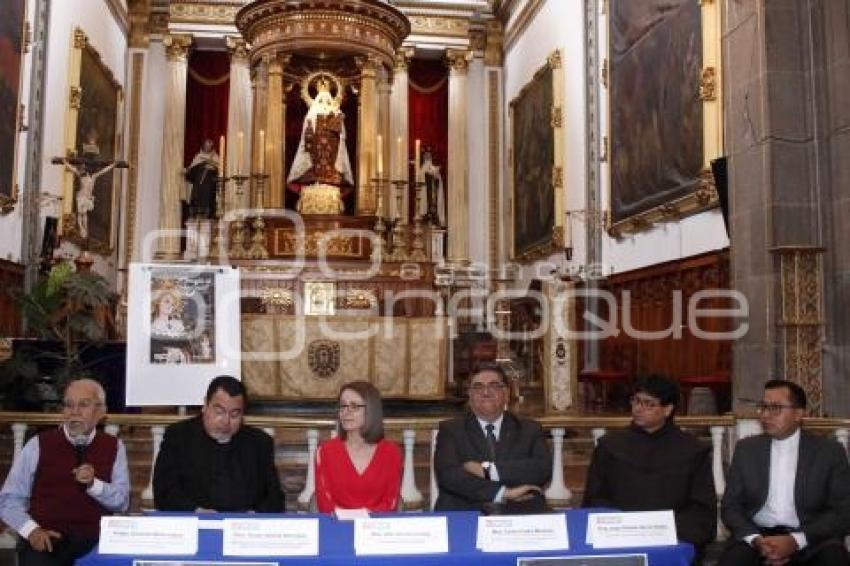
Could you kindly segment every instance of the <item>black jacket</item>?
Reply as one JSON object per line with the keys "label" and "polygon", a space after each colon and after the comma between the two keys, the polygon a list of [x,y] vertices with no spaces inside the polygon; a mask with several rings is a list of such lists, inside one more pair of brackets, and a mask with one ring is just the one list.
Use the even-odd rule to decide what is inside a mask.
{"label": "black jacket", "polygon": [[495,463],[499,478],[498,482],[480,478],[464,470],[462,465],[468,461],[487,461],[491,459],[487,442],[478,420],[470,411],[467,416],[440,422],[434,459],[435,471],[440,492],[435,506],[435,510],[481,510],[483,505],[492,501],[502,486],[510,487],[527,484],[541,486],[549,481],[552,469],[552,458],[539,424],[533,421],[519,418],[509,413],[504,413],[497,445]]}
{"label": "black jacket", "polygon": [[[198,507],[223,511],[284,512],[285,503],[274,462],[274,448],[272,439],[265,432],[244,424],[227,444],[219,444],[204,431],[201,415],[171,425],[166,429],[155,465],[153,481],[155,506],[160,511],[193,511]],[[232,478],[239,478],[234,486]]]}
{"label": "black jacket", "polygon": [[[850,532],[850,468],[844,449],[835,441],[800,431],[798,458],[794,489],[796,510],[801,530],[805,535],[810,546],[831,538],[841,538]],[[752,520],[765,503],[769,490],[771,437],[765,434],[740,440],[737,444],[728,475],[727,486],[722,501],[722,519],[737,540],[758,532],[759,528]]]}

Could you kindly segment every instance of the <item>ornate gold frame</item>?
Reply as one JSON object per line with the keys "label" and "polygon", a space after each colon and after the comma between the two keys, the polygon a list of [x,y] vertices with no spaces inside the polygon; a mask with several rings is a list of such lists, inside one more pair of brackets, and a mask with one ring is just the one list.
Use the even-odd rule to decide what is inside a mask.
{"label": "ornate gold frame", "polygon": [[[719,200],[710,166],[711,161],[723,155],[723,120],[721,34],[721,3],[714,0],[700,0],[702,25],[703,69],[700,78],[700,95],[703,105],[703,168],[699,175],[700,180],[699,187],[692,193],[617,222],[612,221],[611,169],[609,159],[608,182],[607,230],[612,237],[619,237],[648,229],[657,223],[678,220],[718,206]],[[608,93],[608,127],[606,142],[609,146],[603,149],[605,156],[610,155],[611,126],[610,99],[608,76],[608,62],[610,58],[610,41],[607,55],[601,71],[601,78],[604,88]],[[606,12],[606,24],[610,30],[610,7]]]}
{"label": "ornate gold frame", "polygon": [[[511,247],[510,253],[513,260],[521,262],[532,262],[552,254],[564,245],[564,216],[565,212],[564,177],[564,142],[563,137],[564,115],[564,78],[562,70],[562,56],[560,48],[548,56],[545,64],[537,70],[531,79],[510,102],[508,119],[509,139],[509,173],[507,177],[511,199],[509,227]],[[551,239],[527,250],[517,255],[514,229],[514,210],[516,199],[516,189],[514,181],[515,163],[514,138],[514,108],[524,94],[539,77],[548,70],[552,70],[553,105],[550,111],[550,122],[553,132],[553,142],[554,148],[552,173],[553,177],[554,209],[554,220]]]}
{"label": "ornate gold frame", "polygon": [[18,201],[19,186],[18,181],[18,160],[20,144],[20,136],[23,119],[23,110],[22,97],[24,81],[24,59],[30,45],[28,15],[28,2],[24,2],[23,7],[21,37],[20,68],[18,80],[17,103],[15,110],[15,140],[13,147],[12,175],[10,180],[13,185],[9,196],[0,193],[0,215],[6,215],[13,211]]}
{"label": "ornate gold frame", "polygon": [[[94,60],[117,91],[115,136],[114,143],[116,160],[122,151],[120,144],[121,139],[124,96],[122,87],[102,58],[99,52],[90,45],[88,37],[82,29],[78,27],[73,30],[68,71],[68,104],[66,114],[64,138],[65,154],[70,157],[75,154],[77,143],[77,132],[82,96],[81,76],[83,51],[88,50]],[[78,232],[74,212],[74,174],[67,170],[63,170],[63,180],[62,221],[59,227],[59,232],[63,238],[81,247],[84,243]],[[111,255],[115,247],[117,218],[120,205],[120,191],[116,190],[116,186],[120,188],[122,182],[113,178],[113,197],[111,201],[109,241],[103,242],[89,238],[88,243],[89,251],[106,256]]]}

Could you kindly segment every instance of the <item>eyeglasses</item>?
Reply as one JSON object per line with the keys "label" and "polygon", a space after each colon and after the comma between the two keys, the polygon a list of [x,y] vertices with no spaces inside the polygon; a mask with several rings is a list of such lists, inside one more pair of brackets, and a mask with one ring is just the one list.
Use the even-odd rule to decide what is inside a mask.
{"label": "eyeglasses", "polygon": [[632,395],[629,400],[632,406],[641,408],[650,409],[658,409],[662,404],[658,401],[651,399],[640,397]]}
{"label": "eyeglasses", "polygon": [[491,382],[489,383],[477,383],[470,385],[468,389],[472,393],[479,394],[485,391],[485,390],[496,393],[500,392],[506,387],[504,383],[498,382]]}
{"label": "eyeglasses", "polygon": [[759,402],[755,404],[757,412],[769,415],[776,415],[780,413],[783,409],[795,409],[799,408],[795,405],[789,404],[767,403]]}
{"label": "eyeglasses", "polygon": [[91,409],[102,405],[102,403],[98,401],[91,399],[84,399],[77,402],[70,400],[63,400],[62,405],[63,409],[67,411],[72,411],[76,409],[82,411],[86,411]]}
{"label": "eyeglasses", "polygon": [[338,404],[338,412],[342,413],[346,411],[353,412],[357,412],[366,407],[366,404],[349,403],[351,404]]}

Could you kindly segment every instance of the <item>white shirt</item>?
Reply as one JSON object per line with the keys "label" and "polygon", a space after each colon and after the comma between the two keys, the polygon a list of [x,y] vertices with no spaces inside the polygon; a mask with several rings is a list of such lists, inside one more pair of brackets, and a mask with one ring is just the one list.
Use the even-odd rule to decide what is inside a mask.
{"label": "white shirt", "polygon": [[[493,433],[497,441],[499,440],[500,436],[501,425],[503,420],[503,414],[491,423],[480,418],[476,417],[483,432],[486,440],[487,434],[487,426],[493,424]],[[490,463],[489,474],[490,480],[497,482],[499,481],[499,475],[494,461]],[[506,487],[502,486],[495,496],[493,501],[500,504],[503,500],[505,490],[506,492]]]}
{"label": "white shirt", "polygon": [[[800,429],[789,437],[780,440],[776,439],[771,440],[768,496],[762,508],[754,515],[753,520],[759,527],[787,526],[793,528],[799,528],[800,524],[795,505],[795,496],[794,492],[799,450]],[[800,550],[808,544],[805,535],[801,532],[790,533],[795,539]],[[751,544],[757,535],[750,535],[744,539]]]}

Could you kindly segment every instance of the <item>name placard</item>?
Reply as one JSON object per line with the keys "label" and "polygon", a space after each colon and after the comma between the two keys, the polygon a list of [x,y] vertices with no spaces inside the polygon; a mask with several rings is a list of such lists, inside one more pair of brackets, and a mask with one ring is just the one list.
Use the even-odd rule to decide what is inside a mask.
{"label": "name placard", "polygon": [[317,556],[319,551],[319,520],[315,518],[295,519],[265,519],[239,518],[239,519],[223,519],[223,555],[228,556]]}
{"label": "name placard", "polygon": [[677,545],[677,535],[673,510],[664,511],[605,513],[593,513],[588,516],[587,535],[588,543],[597,548],[619,548]]}
{"label": "name placard", "polygon": [[477,547],[484,552],[515,552],[569,550],[569,545],[566,514],[541,514],[514,516],[505,515],[497,516],[482,516],[478,518],[477,539]]}
{"label": "name placard", "polygon": [[406,517],[402,518],[374,518],[354,520],[354,545],[356,555],[381,555],[428,554],[447,553],[449,549],[446,517]]}
{"label": "name placard", "polygon": [[107,516],[101,518],[101,533],[99,545],[99,554],[165,555],[195,555],[198,549],[198,517],[141,517]]}

